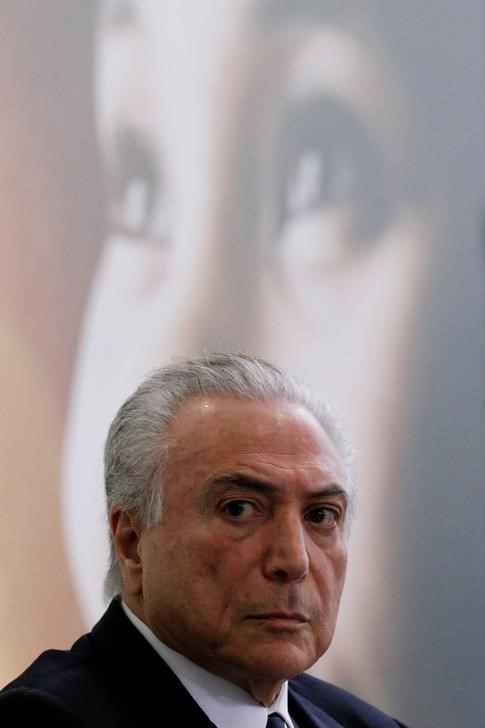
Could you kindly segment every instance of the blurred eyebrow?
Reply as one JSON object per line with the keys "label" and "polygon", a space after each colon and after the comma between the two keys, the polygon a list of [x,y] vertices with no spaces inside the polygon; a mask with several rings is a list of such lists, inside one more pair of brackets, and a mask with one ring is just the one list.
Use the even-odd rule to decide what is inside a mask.
{"label": "blurred eyebrow", "polygon": [[[262,493],[277,493],[280,489],[277,485],[242,473],[235,472],[220,475],[211,482],[215,485],[231,484],[235,488],[243,490],[252,490]],[[338,497],[348,502],[348,495],[345,489],[341,486],[337,484],[331,484],[309,494],[309,498],[334,497]]]}
{"label": "blurred eyebrow", "polygon": [[336,0],[262,0],[257,6],[254,15],[256,22],[266,31],[272,32],[284,30],[287,26],[298,22],[308,24],[321,23],[337,17],[339,8]]}

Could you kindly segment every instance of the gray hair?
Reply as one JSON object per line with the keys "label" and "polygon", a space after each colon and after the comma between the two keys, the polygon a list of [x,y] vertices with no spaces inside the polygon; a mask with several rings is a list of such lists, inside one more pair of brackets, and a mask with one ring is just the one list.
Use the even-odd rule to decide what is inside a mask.
{"label": "gray hair", "polygon": [[[305,386],[279,368],[264,360],[241,353],[215,353],[184,360],[159,368],[146,378],[120,408],[109,429],[104,453],[106,502],[108,512],[113,503],[133,512],[143,529],[157,525],[162,516],[164,474],[170,440],[169,429],[179,408],[190,399],[202,395],[227,395],[245,399],[274,401],[279,399],[305,407],[317,419],[336,447],[343,460],[346,470],[346,484],[351,512],[354,498],[354,469],[351,451],[331,409],[327,404],[315,400]],[[108,600],[122,591],[123,584],[112,535],[110,531],[110,562],[104,585],[104,596]]]}

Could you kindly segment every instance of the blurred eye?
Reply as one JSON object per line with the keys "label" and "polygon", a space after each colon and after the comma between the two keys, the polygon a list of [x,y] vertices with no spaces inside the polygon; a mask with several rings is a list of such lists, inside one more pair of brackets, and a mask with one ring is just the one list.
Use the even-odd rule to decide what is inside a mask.
{"label": "blurred eye", "polygon": [[310,213],[335,210],[345,214],[352,234],[356,240],[369,239],[389,222],[394,209],[395,193],[392,177],[376,143],[371,137],[365,122],[341,102],[321,96],[302,101],[288,110],[281,124],[276,140],[276,167],[275,184],[276,188],[275,223],[277,238],[288,223]]}
{"label": "blurred eye", "polygon": [[107,171],[107,212],[108,224],[112,232],[130,238],[159,244],[167,240],[167,214],[160,176],[156,161],[156,156],[148,142],[141,133],[129,128],[124,128],[119,130],[114,141],[114,148],[110,164]]}

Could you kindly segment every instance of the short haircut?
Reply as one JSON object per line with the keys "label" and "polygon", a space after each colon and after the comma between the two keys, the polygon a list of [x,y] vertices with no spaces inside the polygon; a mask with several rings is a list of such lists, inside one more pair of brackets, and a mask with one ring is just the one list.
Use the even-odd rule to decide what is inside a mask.
{"label": "short haircut", "polygon": [[[354,467],[350,448],[329,405],[314,399],[304,385],[268,361],[239,352],[203,354],[194,358],[180,360],[156,370],[147,377],[120,408],[109,429],[104,452],[106,502],[108,511],[114,503],[126,510],[131,510],[143,528],[149,528],[157,524],[162,516],[164,478],[170,441],[170,428],[180,407],[193,398],[204,395],[231,396],[247,400],[271,401],[282,400],[305,407],[317,420],[333,442],[342,458],[346,471],[346,487],[349,498],[349,522],[354,498]],[[122,592],[123,583],[114,545],[113,536],[110,531],[110,564],[105,578],[104,593],[107,600]]]}

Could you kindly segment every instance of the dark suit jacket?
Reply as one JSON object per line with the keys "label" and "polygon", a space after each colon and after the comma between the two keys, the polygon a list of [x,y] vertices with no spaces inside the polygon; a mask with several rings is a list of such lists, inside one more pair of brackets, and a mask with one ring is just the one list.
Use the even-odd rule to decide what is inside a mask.
{"label": "dark suit jacket", "polygon": [[[69,651],[51,650],[45,652],[23,673],[0,692],[0,725],[4,728],[12,726],[42,724],[54,728],[159,728],[174,725],[209,728],[213,724],[170,669],[130,622],[123,612],[119,600],[115,599],[92,631],[79,639]],[[301,728],[335,728],[342,726],[353,728],[395,728],[402,725],[349,693],[308,675],[302,675],[289,682],[289,711]]]}

